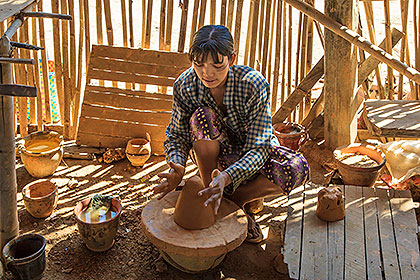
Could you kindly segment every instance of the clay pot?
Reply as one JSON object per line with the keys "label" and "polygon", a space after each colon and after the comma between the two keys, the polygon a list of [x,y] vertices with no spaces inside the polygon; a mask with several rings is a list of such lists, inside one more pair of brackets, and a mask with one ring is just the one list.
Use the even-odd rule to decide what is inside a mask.
{"label": "clay pot", "polygon": [[203,229],[209,227],[215,223],[215,219],[214,210],[212,205],[204,206],[205,201],[210,197],[208,195],[198,196],[198,192],[205,188],[200,177],[196,176],[193,176],[186,181],[184,186],[178,198],[175,206],[174,217],[174,221],[180,226],[186,229],[195,230],[199,229]]}
{"label": "clay pot", "polygon": [[32,216],[36,218],[44,218],[50,216],[54,210],[57,204],[58,200],[58,188],[56,184],[48,180],[44,179],[45,180],[39,180],[28,184],[22,189],[22,193],[25,207]]}
{"label": "clay pot", "polygon": [[91,196],[79,202],[75,207],[74,212],[79,232],[83,241],[88,249],[92,251],[99,252],[105,251],[109,249],[113,246],[115,237],[118,229],[119,224],[119,220],[122,209],[122,203],[117,199],[113,197],[112,202],[111,210],[115,212],[116,215],[105,221],[95,222],[90,222],[81,220],[80,217],[81,212],[85,210],[89,205],[91,198]]}
{"label": "clay pot", "polygon": [[[345,185],[353,185],[370,187],[373,186],[379,174],[379,172],[385,164],[386,160],[385,156],[383,152],[377,148],[371,145],[366,145],[357,143],[353,144],[342,146],[335,149],[333,153],[338,170]],[[371,167],[354,166],[349,164],[344,163],[339,159],[346,153],[355,153],[357,152],[362,155],[365,155],[374,160],[377,164]]]}
{"label": "clay pot", "polygon": [[15,279],[24,280],[36,280],[41,279],[46,266],[45,253],[46,241],[44,237],[38,234],[34,234],[25,234],[13,239],[6,244],[2,251],[6,266],[12,273]]}
{"label": "clay pot", "polygon": [[291,149],[297,151],[299,150],[301,145],[305,142],[308,136],[306,130],[302,125],[295,123],[285,122],[280,123],[273,124],[274,133],[278,140],[280,145]]}
{"label": "clay pot", "polygon": [[150,135],[146,132],[147,138],[148,139],[141,138],[137,138],[129,140],[126,147],[126,156],[133,166],[143,166],[146,161],[150,158],[151,152],[151,143]]}
{"label": "clay pot", "polygon": [[22,139],[20,144],[18,146],[23,164],[30,175],[37,178],[42,178],[53,174],[61,162],[63,155],[63,146],[62,148],[63,137],[56,132],[50,131],[51,132],[43,131],[32,133]]}
{"label": "clay pot", "polygon": [[343,199],[342,191],[340,188],[331,186],[321,189],[318,193],[318,199],[317,204],[316,215],[322,220],[331,222],[340,220],[344,218],[345,214],[344,200]]}

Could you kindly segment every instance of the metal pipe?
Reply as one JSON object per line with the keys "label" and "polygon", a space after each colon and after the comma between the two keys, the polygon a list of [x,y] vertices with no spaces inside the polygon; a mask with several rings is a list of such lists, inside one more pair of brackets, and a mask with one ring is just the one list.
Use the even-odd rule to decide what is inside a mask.
{"label": "metal pipe", "polygon": [[[14,110],[13,97],[0,95],[0,182],[0,235],[1,249],[10,240],[18,235],[19,228],[17,208],[17,189],[15,163],[16,155],[14,129]],[[11,64],[1,64],[1,84],[12,84],[12,69]],[[10,41],[7,36],[3,36],[0,40],[0,56],[8,57],[10,49]]]}

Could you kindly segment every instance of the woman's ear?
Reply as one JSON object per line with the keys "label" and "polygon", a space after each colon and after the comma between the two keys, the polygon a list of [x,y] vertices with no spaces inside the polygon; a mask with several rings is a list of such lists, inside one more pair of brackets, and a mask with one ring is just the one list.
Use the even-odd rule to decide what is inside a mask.
{"label": "woman's ear", "polygon": [[234,63],[236,59],[236,53],[232,54],[229,64],[229,66],[232,66]]}

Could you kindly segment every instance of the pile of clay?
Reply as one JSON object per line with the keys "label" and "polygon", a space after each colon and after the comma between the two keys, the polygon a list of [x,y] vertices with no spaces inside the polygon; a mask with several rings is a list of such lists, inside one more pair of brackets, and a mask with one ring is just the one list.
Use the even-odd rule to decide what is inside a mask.
{"label": "pile of clay", "polygon": [[356,152],[352,153],[345,153],[341,154],[338,160],[345,164],[356,167],[361,167],[366,168],[378,166],[379,164],[374,160],[368,156],[360,153],[361,152]]}

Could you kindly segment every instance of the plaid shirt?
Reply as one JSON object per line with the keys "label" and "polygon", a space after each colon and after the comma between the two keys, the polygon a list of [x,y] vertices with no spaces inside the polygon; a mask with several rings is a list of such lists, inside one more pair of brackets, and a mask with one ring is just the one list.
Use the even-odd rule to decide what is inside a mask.
{"label": "plaid shirt", "polygon": [[270,90],[269,85],[262,74],[249,67],[234,65],[229,70],[223,102],[227,109],[226,117],[217,105],[208,88],[204,86],[192,67],[179,76],[174,85],[174,100],[171,119],[166,131],[166,138],[164,145],[167,160],[185,166],[189,151],[192,147],[189,129],[189,119],[198,107],[208,107],[213,109],[223,126],[229,130],[228,135],[237,139],[229,139],[232,144],[229,148],[242,156],[238,161],[230,166],[225,170],[231,177],[234,190],[238,187],[240,183],[249,178],[262,168],[272,150],[272,145],[280,145],[272,131],[270,103]]}

